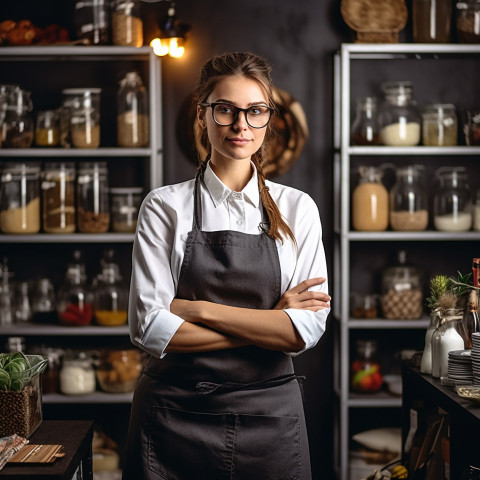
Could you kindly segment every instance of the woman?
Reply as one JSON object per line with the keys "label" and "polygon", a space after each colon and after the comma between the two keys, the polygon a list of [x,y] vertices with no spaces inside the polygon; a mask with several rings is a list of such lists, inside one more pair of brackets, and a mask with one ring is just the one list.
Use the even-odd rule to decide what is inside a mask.
{"label": "woman", "polygon": [[202,162],[195,180],[153,190],[142,204],[134,246],[129,315],[132,342],[150,354],[149,362],[137,385],[132,407],[124,479],[311,479],[307,436],[299,384],[292,365],[292,357],[315,345],[324,332],[330,297],[327,293],[327,272],[318,211],[312,199],[300,191],[265,180],[262,171],[264,144],[270,135],[269,124],[274,112],[270,68],[262,58],[250,53],[229,53],[211,59],[202,70],[196,94],[197,126],[202,131],[202,141],[210,153]]}

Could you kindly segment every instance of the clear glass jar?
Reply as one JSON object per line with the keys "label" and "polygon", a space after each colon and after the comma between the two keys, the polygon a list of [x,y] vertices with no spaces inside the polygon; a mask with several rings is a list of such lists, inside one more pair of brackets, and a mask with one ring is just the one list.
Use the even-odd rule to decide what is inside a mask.
{"label": "clear glass jar", "polygon": [[111,204],[112,228],[113,232],[120,232],[124,233],[135,232],[136,228],[139,208],[142,200],[142,194],[143,190],[140,186],[139,188],[110,188]]}
{"label": "clear glass jar", "polygon": [[352,223],[353,229],[361,231],[382,231],[388,228],[389,215],[388,208],[389,210],[388,191],[382,183],[382,169],[371,166],[361,166],[359,169],[360,176],[359,183],[355,188],[352,195]]}
{"label": "clear glass jar", "polygon": [[20,89],[20,86],[15,84],[0,84],[0,146],[6,146],[6,142],[7,124],[5,120],[7,109],[12,100],[12,94],[18,89]]}
{"label": "clear glass jar", "polygon": [[100,354],[98,367],[96,371],[99,385],[102,390],[109,393],[125,393],[134,391],[138,379],[142,370],[142,359],[141,352],[133,349],[123,350],[109,350],[105,349]]}
{"label": "clear glass jar", "polygon": [[426,146],[456,146],[458,142],[457,133],[458,125],[455,107],[453,104],[434,104],[423,107],[422,118],[422,143]]}
{"label": "clear glass jar", "polygon": [[413,38],[416,43],[450,43],[452,7],[451,0],[413,0],[412,10],[413,24]]}
{"label": "clear glass jar", "polygon": [[28,148],[32,145],[34,138],[34,121],[32,113],[33,107],[31,99],[31,92],[17,88],[10,94],[5,117],[6,131],[5,146],[11,148]]}
{"label": "clear glass jar", "polygon": [[94,313],[97,324],[104,326],[118,326],[126,324],[127,320],[128,287],[124,282],[121,276],[119,267],[114,259],[115,255],[114,251],[110,249],[105,252],[102,261],[102,271],[98,278],[98,283],[96,286],[94,294]]}
{"label": "clear glass jar", "polygon": [[80,395],[93,393],[96,389],[96,380],[95,371],[93,367],[93,360],[89,354],[85,352],[80,352],[76,353],[72,352],[67,352],[63,358],[62,367],[60,371],[60,392],[67,395]]}
{"label": "clear glass jar", "polygon": [[2,170],[0,192],[1,196],[0,203],[0,227],[3,233],[22,234],[28,234],[40,232],[40,165],[34,162],[22,163],[13,162],[11,163],[5,163]]}
{"label": "clear glass jar", "polygon": [[465,142],[467,146],[476,146],[480,145],[480,109],[470,109],[465,111],[465,122],[463,128],[465,138]]}
{"label": "clear glass jar", "polygon": [[80,232],[85,233],[103,233],[108,231],[110,223],[110,213],[108,189],[108,171],[106,162],[84,162],[79,164],[77,175],[77,227]]}
{"label": "clear glass jar", "polygon": [[352,145],[380,145],[379,129],[377,117],[377,99],[374,97],[363,97],[357,99],[356,108],[356,116],[351,127],[351,141]]}
{"label": "clear glass jar", "polygon": [[471,229],[472,224],[471,200],[467,178],[467,173],[465,167],[442,167],[437,170],[435,175],[440,185],[434,196],[434,225],[436,230],[443,231],[467,231]]}
{"label": "clear glass jar", "polygon": [[406,81],[394,81],[383,83],[381,88],[385,96],[385,100],[379,110],[378,120],[379,120],[381,142],[387,146],[414,146],[420,143],[421,119],[413,97],[413,83]]}
{"label": "clear glass jar", "polygon": [[440,323],[440,313],[439,309],[434,309],[431,313],[429,326],[426,331],[425,336],[425,344],[424,349],[422,355],[420,369],[421,373],[426,374],[432,374],[432,338],[434,333],[438,327]]}
{"label": "clear glass jar", "polygon": [[420,270],[412,266],[408,266],[406,262],[406,252],[402,249],[398,254],[398,264],[388,268],[382,273],[382,290],[381,305],[384,318],[391,319],[417,319],[421,317],[423,313],[423,276]]}
{"label": "clear glass jar", "polygon": [[32,317],[32,311],[30,298],[31,290],[31,286],[29,281],[23,281],[16,284],[16,292],[14,305],[15,311],[15,321],[19,323],[26,322],[30,321]]}
{"label": "clear glass jar", "polygon": [[352,317],[357,318],[378,318],[378,314],[379,300],[380,296],[377,294],[360,294],[352,291],[351,298],[351,311]]}
{"label": "clear glass jar", "polygon": [[456,27],[457,39],[459,43],[475,44],[480,43],[480,1],[476,0],[469,0],[465,1],[457,2],[456,7]]}
{"label": "clear glass jar", "polygon": [[148,95],[147,91],[143,84],[141,77],[135,72],[130,72],[121,80],[119,89],[117,93],[117,142],[120,147],[143,147],[148,145],[149,139],[149,124]]}
{"label": "clear glass jar", "polygon": [[74,16],[78,39],[84,39],[88,44],[95,45],[109,45],[109,6],[107,0],[76,0]]}
{"label": "clear glass jar", "polygon": [[143,44],[143,22],[140,13],[140,6],[137,0],[116,0],[113,5],[112,24],[113,45],[141,47]]}
{"label": "clear glass jar", "polygon": [[424,187],[421,182],[421,170],[423,167],[419,165],[410,165],[412,166],[401,167],[396,169],[396,182],[390,192],[390,225],[393,230],[398,231],[421,231],[426,229],[428,225],[428,198]]}
{"label": "clear glass jar", "polygon": [[373,340],[356,340],[356,354],[351,366],[351,388],[354,392],[363,393],[373,393],[379,391],[383,383],[383,379],[380,364],[376,358],[377,346],[377,342]]}
{"label": "clear glass jar", "polygon": [[77,148],[98,148],[100,145],[100,95],[101,89],[84,89],[82,95],[76,98],[73,102],[71,110],[70,125],[70,131],[73,146]]}
{"label": "clear glass jar", "polygon": [[46,233],[70,233],[74,232],[76,228],[75,217],[75,164],[72,162],[63,162],[61,163],[48,163],[44,166],[42,185],[42,201],[43,209],[42,213],[43,229]]}
{"label": "clear glass jar", "polygon": [[56,308],[56,297],[54,287],[51,281],[47,278],[41,278],[36,281],[32,301],[32,321],[35,323],[57,323],[58,319]]}
{"label": "clear glass jar", "polygon": [[59,145],[60,141],[60,121],[58,111],[54,110],[47,110],[45,111],[41,111],[37,113],[37,117],[35,135],[35,143],[37,147],[54,147]]}

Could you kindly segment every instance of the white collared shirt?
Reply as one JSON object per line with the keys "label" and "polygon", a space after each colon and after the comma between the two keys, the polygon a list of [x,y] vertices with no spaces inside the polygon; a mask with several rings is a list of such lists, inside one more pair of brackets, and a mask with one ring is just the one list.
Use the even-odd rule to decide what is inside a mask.
{"label": "white collared shirt", "polygon": [[[140,209],[132,257],[132,271],[129,304],[129,323],[132,342],[154,356],[161,358],[166,355],[165,348],[183,321],[180,317],[170,312],[170,305],[175,296],[188,233],[192,228],[194,205],[194,179],[182,183],[160,187],[150,192],[145,199]],[[280,261],[282,294],[305,279],[317,277],[327,277],[327,268],[322,238],[322,228],[317,206],[310,196],[294,188],[267,181],[271,195],[296,238],[297,248],[290,239],[276,242]],[[258,186],[257,173],[255,169],[252,178],[241,192],[234,192],[224,185],[208,165],[205,171],[204,180],[205,186],[201,181],[202,231],[233,230],[250,234],[260,234],[259,224],[263,221],[263,211]],[[304,350],[314,347],[324,332],[329,309],[323,309],[318,312],[296,309],[285,309],[305,344]],[[328,292],[328,283],[314,288],[319,291]],[[288,353],[293,356],[299,353]]]}

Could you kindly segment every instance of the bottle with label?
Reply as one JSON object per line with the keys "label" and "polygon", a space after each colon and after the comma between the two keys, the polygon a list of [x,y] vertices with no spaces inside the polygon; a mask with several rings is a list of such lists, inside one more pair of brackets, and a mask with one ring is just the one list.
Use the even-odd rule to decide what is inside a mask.
{"label": "bottle with label", "polygon": [[113,45],[141,47],[143,44],[143,22],[140,13],[140,6],[138,1],[134,0],[115,0],[113,4],[112,25]]}
{"label": "bottle with label", "polygon": [[413,16],[413,38],[416,43],[450,43],[450,37],[452,14],[452,9],[451,0],[413,0]]}
{"label": "bottle with label", "polygon": [[77,0],[75,6],[75,22],[77,30],[77,35],[79,39],[84,39],[87,44],[96,45],[109,45],[109,25],[108,0]]}
{"label": "bottle with label", "polygon": [[352,145],[380,145],[379,130],[377,116],[377,99],[374,97],[363,97],[357,99],[356,108],[356,116],[351,127],[351,141]]}

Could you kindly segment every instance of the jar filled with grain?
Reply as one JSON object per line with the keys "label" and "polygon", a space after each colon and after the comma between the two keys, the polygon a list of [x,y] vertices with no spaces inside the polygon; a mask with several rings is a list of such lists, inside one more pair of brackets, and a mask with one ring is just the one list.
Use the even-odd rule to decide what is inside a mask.
{"label": "jar filled with grain", "polygon": [[6,162],[2,168],[0,184],[0,228],[3,233],[20,234],[27,234],[38,233],[40,229],[40,164],[35,162]]}
{"label": "jar filled with grain", "polygon": [[42,214],[43,230],[47,233],[70,233],[74,232],[76,228],[75,217],[75,166],[74,162],[46,163],[42,175]]}
{"label": "jar filled with grain", "polygon": [[422,143],[426,146],[457,146],[457,134],[458,124],[455,106],[452,104],[433,104],[424,106],[422,113]]}
{"label": "jar filled with grain", "polygon": [[392,81],[381,84],[381,88],[385,96],[385,99],[379,110],[378,118],[380,129],[380,136],[382,144],[388,146],[414,146],[420,144],[421,124],[421,119],[413,95],[413,84],[408,81]]}
{"label": "jar filled with grain", "polygon": [[450,43],[452,0],[413,0],[412,7],[413,38],[416,43]]}
{"label": "jar filled with grain", "polygon": [[138,1],[132,0],[116,0],[113,5],[112,23],[113,45],[141,47],[143,44],[143,22],[140,15],[140,6]]}
{"label": "jar filled with grain", "polygon": [[421,183],[421,172],[424,166],[418,165],[411,165],[404,167],[400,167],[396,169],[396,181],[390,192],[390,225],[393,230],[398,231],[421,231],[426,229],[428,225],[428,198],[425,190]]}
{"label": "jar filled with grain", "polygon": [[149,141],[149,122],[148,99],[148,94],[140,76],[137,72],[130,72],[121,80],[117,96],[117,142],[120,147],[134,148],[147,146]]}
{"label": "jar filled with grain", "polygon": [[6,110],[5,122],[6,128],[5,146],[11,148],[28,148],[32,145],[34,138],[34,119],[32,114],[33,106],[31,98],[31,92],[22,89],[18,87],[11,92]]}
{"label": "jar filled with grain", "polygon": [[457,38],[459,43],[475,44],[480,43],[480,1],[476,0],[467,0],[456,3],[456,28]]}
{"label": "jar filled with grain", "polygon": [[103,233],[108,231],[110,223],[110,212],[108,192],[108,170],[106,162],[81,162],[78,167],[76,187],[77,191],[77,227],[80,232],[85,233]]}
{"label": "jar filled with grain", "polygon": [[60,141],[60,124],[59,115],[56,110],[48,110],[44,111],[37,112],[35,136],[35,145],[38,147],[54,147],[59,145]]}

